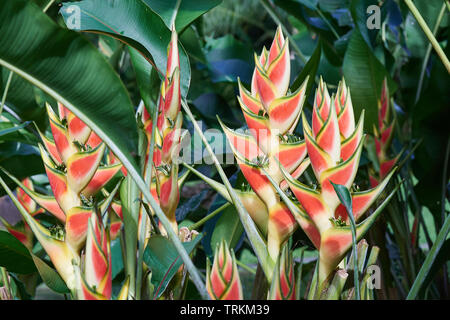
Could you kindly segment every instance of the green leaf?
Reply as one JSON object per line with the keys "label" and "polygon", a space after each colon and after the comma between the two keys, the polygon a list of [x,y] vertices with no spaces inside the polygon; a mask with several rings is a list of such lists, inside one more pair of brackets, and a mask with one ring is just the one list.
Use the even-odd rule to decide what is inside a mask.
{"label": "green leaf", "polygon": [[[177,32],[182,30],[196,19],[222,2],[223,0],[143,0],[149,7],[161,17],[168,28],[171,28],[171,23],[174,16],[176,17],[175,21],[175,25]],[[177,4],[178,1],[180,2],[178,7]]]}
{"label": "green leaf", "polygon": [[[21,180],[27,177],[37,174],[45,172],[41,157],[37,148],[23,143],[12,141],[8,141],[0,144],[0,166],[6,169],[7,171],[12,173],[16,177]],[[7,183],[11,188],[15,188],[17,186],[9,179],[7,179]],[[5,194],[4,190],[0,188],[0,196]]]}
{"label": "green leaf", "polygon": [[130,295],[135,296],[135,289],[134,285],[136,277],[135,273],[136,265],[137,243],[138,226],[139,210],[139,201],[135,201],[139,199],[139,191],[137,185],[130,175],[127,176],[120,185],[120,197],[122,205],[124,228],[126,262],[124,260],[126,275],[130,277]]}
{"label": "green leaf", "polygon": [[[6,137],[1,137],[20,130],[24,128],[30,124],[30,121],[28,121],[21,124],[22,125],[15,126],[12,123],[8,122],[4,122],[0,123],[0,136],[2,140]],[[2,128],[6,125],[9,126],[6,128]]]}
{"label": "green leaf", "polygon": [[215,248],[224,239],[230,248],[234,248],[238,242],[241,237],[244,230],[238,214],[236,210],[233,206],[229,206],[223,211],[214,228],[211,239],[211,248]]}
{"label": "green leaf", "polygon": [[294,91],[298,89],[306,78],[309,76],[309,81],[305,92],[308,95],[311,89],[314,84],[314,80],[318,69],[321,55],[321,40],[318,40],[316,48],[306,64],[305,65],[300,73],[294,81],[291,87],[291,91]]}
{"label": "green leaf", "polygon": [[33,254],[30,254],[42,279],[47,286],[52,290],[58,293],[69,293],[70,291],[62,279],[59,275],[54,269],[47,265],[47,263],[42,260],[37,256]]}
{"label": "green leaf", "polygon": [[[132,154],[137,154],[137,127],[133,109],[129,96],[119,78],[105,59],[85,38],[73,32],[59,27],[35,5],[25,0],[6,0],[0,2],[0,31],[2,35],[0,42],[0,64],[14,71],[64,104],[77,116],[97,133],[121,162],[157,215],[184,261],[196,286],[203,298],[207,298],[206,288],[199,274],[174,231],[170,227],[169,222],[149,191],[149,187],[142,178]],[[164,31],[156,36],[157,40],[165,32],[170,33],[164,25]],[[136,25],[138,20],[140,25],[146,19],[132,19]],[[98,5],[112,2],[95,2]],[[129,1],[126,3],[137,3],[137,1]],[[143,13],[150,12],[144,8]],[[189,69],[186,57],[185,63]],[[144,25],[148,29],[150,25]],[[164,62],[166,57],[164,52]]]}
{"label": "green leaf", "polygon": [[409,300],[415,299],[421,287],[437,256],[450,230],[450,215],[447,214],[444,224],[441,229],[437,237],[424,262],[423,263],[421,268],[406,299]]}
{"label": "green leaf", "polygon": [[[203,64],[207,64],[208,63],[206,59],[205,54],[203,51],[203,39],[201,39],[198,31],[192,26],[185,29],[180,36],[180,40],[183,46],[188,53],[191,61],[197,61]],[[195,80],[193,78],[193,83]],[[192,75],[195,76],[195,74]]]}
{"label": "green leaf", "polygon": [[0,266],[5,267],[8,271],[22,274],[26,274],[31,273],[36,271],[32,258],[27,248],[16,238],[12,235],[5,231],[0,231]]}
{"label": "green leaf", "polygon": [[[43,99],[44,97],[49,103],[53,103],[53,99],[48,96],[39,89],[35,87],[27,81],[17,75],[13,74],[5,102],[6,106],[19,116],[21,120],[31,120],[36,122],[40,129],[44,131],[47,125],[47,115]],[[0,70],[0,92],[3,93],[6,86],[7,80],[11,71],[2,67]],[[2,113],[3,116],[6,113]]]}
{"label": "green leaf", "polygon": [[128,47],[131,61],[136,74],[136,78],[139,89],[140,94],[145,106],[148,108],[148,112],[152,115],[156,106],[156,102],[159,94],[159,86],[160,82],[157,73],[150,63],[137,50],[132,47]]}
{"label": "green leaf", "polygon": [[[154,295],[154,299],[158,298],[163,293],[170,281],[176,273],[183,262],[173,244],[166,237],[159,235],[154,235],[149,240],[144,253],[144,263],[151,269],[152,273],[151,281],[155,288]],[[198,234],[193,241],[182,243],[189,255],[200,241],[203,235]]]}
{"label": "green leaf", "polygon": [[347,6],[348,2],[348,0],[318,0],[319,5],[321,9],[327,12],[332,12],[336,11],[336,10],[344,7]]}
{"label": "green leaf", "polygon": [[130,163],[135,164],[131,154],[136,151],[137,128],[134,116],[134,111],[127,91],[117,75],[103,57],[84,37],[58,26],[35,5],[23,0],[14,1],[10,0],[0,2],[0,32],[2,36],[0,40],[0,64],[12,70],[65,105],[76,115],[96,132],[103,141],[110,145],[114,144],[124,155]]}
{"label": "green leaf", "polygon": [[113,279],[123,270],[124,266],[122,255],[122,253],[121,244],[119,239],[115,239],[111,244],[111,249],[112,279]]}
{"label": "green leaf", "polygon": [[342,185],[336,184],[330,181],[339,199],[346,209],[349,214],[349,219],[352,219],[353,217],[352,204],[352,200],[351,195],[349,191],[346,187]]}
{"label": "green leaf", "polygon": [[[81,31],[105,34],[113,37],[135,48],[150,61],[153,61],[161,75],[165,74],[167,59],[167,47],[171,38],[171,33],[159,15],[154,12],[141,0],[116,1],[107,1],[85,0],[76,3],[70,2],[63,3],[60,12],[69,28],[72,27],[71,22],[74,12],[71,10],[76,7],[80,9],[81,21],[79,26]],[[185,51],[180,45],[180,51],[181,91],[184,98],[187,94],[191,77],[189,61]]]}
{"label": "green leaf", "polygon": [[389,91],[391,94],[398,88],[384,67],[374,55],[372,51],[365,42],[358,29],[354,29],[344,58],[343,67],[343,71],[346,82],[350,89],[355,115],[358,118],[364,108],[365,110],[365,130],[372,130],[373,125],[377,123],[378,111],[377,102],[380,96],[383,81],[386,76],[388,80]]}

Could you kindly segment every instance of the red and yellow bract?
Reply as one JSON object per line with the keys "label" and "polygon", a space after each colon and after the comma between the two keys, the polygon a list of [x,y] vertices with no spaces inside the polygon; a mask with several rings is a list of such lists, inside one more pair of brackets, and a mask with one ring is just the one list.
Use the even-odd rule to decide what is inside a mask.
{"label": "red and yellow bract", "polygon": [[241,282],[239,276],[237,265],[236,265],[234,253],[230,252],[227,244],[225,241],[221,241],[216,247],[212,269],[210,269],[209,262],[207,268],[206,283],[206,287],[211,299],[218,300],[243,300],[243,294]]}
{"label": "red and yellow bract", "polygon": [[[349,226],[348,212],[340,201],[331,183],[342,185],[351,191],[353,216],[357,222],[374,202],[387,184],[394,171],[390,172],[377,187],[367,191],[355,192],[351,190],[358,168],[364,140],[363,127],[364,111],[361,115],[359,122],[355,125],[352,105],[349,88],[345,85],[345,81],[340,82],[336,96],[330,97],[326,85],[321,79],[314,98],[312,121],[312,127],[303,115],[302,121],[307,151],[318,185],[316,189],[311,188],[292,177],[286,169],[282,167],[282,171],[292,191],[300,204],[299,209],[306,213],[320,235],[320,241],[313,241],[319,251],[320,258],[319,265],[319,283],[323,282],[337,266],[351,247],[352,241],[352,235]],[[376,218],[372,216],[367,219],[357,226],[357,237],[361,238]]]}
{"label": "red and yellow bract", "polygon": [[289,41],[283,37],[281,28],[278,28],[269,51],[264,48],[260,56],[255,56],[255,68],[252,79],[251,92],[247,91],[240,82],[238,99],[248,126],[250,133],[238,133],[228,128],[221,122],[223,128],[244,176],[257,196],[267,209],[258,211],[248,210],[260,229],[267,230],[267,240],[269,254],[272,260],[276,261],[281,245],[295,230],[297,223],[287,206],[280,200],[275,189],[261,169],[261,165],[266,166],[271,177],[279,184],[284,180],[278,165],[278,160],[292,174],[296,177],[300,176],[309,164],[308,160],[304,161],[306,154],[306,146],[304,141],[296,138],[292,133],[295,128],[300,117],[305,97],[306,81],[293,93],[287,93],[290,77]]}

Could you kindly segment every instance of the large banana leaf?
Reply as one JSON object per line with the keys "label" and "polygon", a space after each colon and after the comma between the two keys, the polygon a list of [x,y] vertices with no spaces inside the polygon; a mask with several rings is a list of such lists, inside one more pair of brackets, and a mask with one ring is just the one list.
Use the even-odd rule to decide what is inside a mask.
{"label": "large banana leaf", "polygon": [[134,110],[127,92],[121,81],[107,62],[88,41],[76,33],[59,27],[41,11],[37,5],[23,1],[3,0],[0,5],[0,64],[16,73],[64,104],[99,134],[103,140],[109,144],[115,144],[129,159],[130,163],[134,163],[131,155],[137,148],[137,128],[134,116]]}
{"label": "large banana leaf", "polygon": [[99,135],[121,161],[164,226],[185,264],[193,280],[203,297],[207,297],[206,290],[198,272],[164,214],[150,193],[149,188],[141,177],[135,160],[132,155],[137,153],[137,127],[130,99],[124,86],[109,64],[89,42],[77,33],[59,27],[34,4],[24,0],[1,0],[0,8],[0,64],[16,73],[64,104]]}
{"label": "large banana leaf", "polygon": [[[136,49],[150,61],[154,64],[159,71],[163,74],[165,73],[167,58],[167,47],[170,41],[171,33],[160,16],[153,11],[141,0],[114,1],[94,0],[85,0],[78,2],[68,2],[64,3],[60,11],[66,23],[69,27],[73,27],[80,27],[81,31],[106,34],[126,43]],[[186,53],[180,44],[180,53],[181,89],[183,97],[186,96],[189,86],[191,75],[189,61]],[[79,26],[71,20],[77,18],[78,11],[80,15],[80,22]]]}
{"label": "large banana leaf", "polygon": [[377,102],[380,98],[381,89],[384,78],[387,78],[390,93],[392,94],[397,88],[397,86],[385,68],[375,56],[365,41],[359,30],[356,27],[353,31],[344,59],[343,66],[344,76],[348,86],[350,87],[352,100],[355,111],[355,116],[357,119],[364,108],[365,116],[364,126],[366,131],[372,130],[373,125],[377,123]]}

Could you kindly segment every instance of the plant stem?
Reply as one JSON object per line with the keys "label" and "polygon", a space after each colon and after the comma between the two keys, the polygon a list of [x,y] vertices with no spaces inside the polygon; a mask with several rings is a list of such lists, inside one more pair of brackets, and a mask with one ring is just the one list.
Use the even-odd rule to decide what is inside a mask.
{"label": "plant stem", "polygon": [[6,268],[2,267],[0,267],[3,283],[7,291],[10,298],[12,299],[13,296],[12,293],[9,281],[8,277],[9,278],[7,273]]}
{"label": "plant stem", "polygon": [[0,107],[0,115],[2,114],[3,108],[6,100],[7,94],[9,90],[9,88],[13,74],[13,73],[14,72],[10,71],[6,84],[3,94]]}
{"label": "plant stem", "polygon": [[[142,286],[143,260],[145,240],[146,240],[147,218],[143,215],[141,219],[141,224],[139,227],[140,236],[139,240],[138,249],[137,274],[136,277],[136,299],[140,301]],[[153,155],[155,142],[155,138],[157,123],[158,122],[153,119],[157,119],[158,115],[158,108],[159,107],[155,106],[152,121],[152,131],[150,144],[149,149],[147,162],[142,169],[143,171],[145,182],[149,185],[151,185],[153,170]],[[145,159],[146,145],[143,149],[143,159]],[[145,108],[145,105],[142,106]]]}
{"label": "plant stem", "polygon": [[145,243],[146,233],[147,220],[145,216],[142,216],[141,220],[141,224],[139,228],[139,234],[138,257],[137,267],[136,280],[136,300],[140,300],[141,295],[142,283],[143,263],[144,247]]}
{"label": "plant stem", "polygon": [[444,171],[442,177],[442,184],[441,205],[441,220],[443,224],[445,220],[445,209],[446,191],[447,181],[448,166],[448,162],[450,154],[450,136],[447,141],[444,165]]}
{"label": "plant stem", "polygon": [[450,73],[450,62],[442,49],[436,39],[419,12],[413,3],[412,0],[404,0],[411,12],[418,22],[423,31],[431,43],[436,52],[449,73]]}
{"label": "plant stem", "polygon": [[242,262],[236,259],[236,264],[244,269],[249,272],[255,275],[256,273],[256,271],[248,266]]}
{"label": "plant stem", "polygon": [[[429,57],[431,53],[431,49],[432,47],[430,42],[427,47],[427,49],[422,66],[418,87],[415,99],[415,105],[418,102],[422,88],[424,76],[427,64],[428,64]],[[440,12],[433,30],[433,35],[436,35],[437,32],[440,24],[444,15],[445,10],[446,6],[445,2],[442,6],[442,7]]]}
{"label": "plant stem", "polygon": [[436,239],[425,260],[415,280],[411,289],[406,298],[407,300],[411,300],[415,299],[427,275],[430,270],[437,255],[445,240],[450,229],[450,215],[447,215],[445,222],[436,238]]}
{"label": "plant stem", "polygon": [[349,217],[352,235],[352,248],[353,252],[354,272],[354,278],[355,298],[356,300],[360,300],[360,292],[359,279],[358,258],[357,245],[356,230],[355,219],[354,221],[353,211],[348,214]]}
{"label": "plant stem", "polygon": [[173,12],[170,23],[170,28],[176,29],[175,28],[175,22],[178,12],[181,2],[181,0],[177,0],[175,7],[173,11]]}
{"label": "plant stem", "polygon": [[[444,170],[442,178],[442,184],[441,205],[441,213],[442,223],[444,223],[445,219],[445,214],[446,192],[446,188],[447,184],[446,183],[447,179],[448,167],[448,163],[450,152],[450,137],[447,142],[446,152],[445,157],[445,159],[444,164],[445,162]],[[447,296],[448,296],[448,289],[447,264],[444,264],[443,271],[444,269],[444,289]]]}
{"label": "plant stem", "polygon": [[50,0],[46,6],[44,7],[43,12],[45,13],[51,6],[55,1],[56,0]]}
{"label": "plant stem", "polygon": [[300,300],[301,294],[301,284],[303,269],[303,263],[304,251],[305,251],[307,247],[305,246],[301,248],[300,264],[298,267],[296,281],[296,295],[295,299],[298,300]]}
{"label": "plant stem", "polygon": [[228,202],[223,205],[215,210],[211,213],[187,228],[191,231],[197,229],[209,220],[221,212],[229,206],[232,204],[229,202]]}

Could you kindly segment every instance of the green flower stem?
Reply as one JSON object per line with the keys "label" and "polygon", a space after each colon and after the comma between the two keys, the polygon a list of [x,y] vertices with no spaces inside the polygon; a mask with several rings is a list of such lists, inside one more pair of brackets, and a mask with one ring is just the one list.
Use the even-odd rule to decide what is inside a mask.
{"label": "green flower stem", "polygon": [[348,213],[350,224],[352,236],[353,263],[354,277],[355,299],[358,300],[361,300],[360,291],[359,275],[358,262],[357,237],[356,232],[356,226],[355,219],[353,214],[352,205],[352,198],[350,193],[346,187],[341,185],[335,184],[330,181],[340,201],[345,207]]}
{"label": "green flower stem", "polygon": [[[143,257],[145,248],[144,247],[146,236],[147,219],[143,217],[141,220],[141,224],[139,227],[140,237],[138,247],[137,275],[136,276],[136,299],[140,301],[141,292],[142,288],[143,272]],[[143,167],[144,176],[145,182],[149,185],[151,185],[152,176],[153,172],[153,157],[152,157],[154,150],[156,129],[157,125],[157,121],[152,120],[152,130],[151,139],[149,149],[149,156],[146,165],[146,173]],[[153,119],[157,119],[158,115],[158,108],[154,107]],[[145,159],[146,147],[143,147],[143,159]],[[145,105],[142,106],[145,108]]]}
{"label": "green flower stem", "polygon": [[137,267],[136,278],[136,300],[140,300],[141,294],[142,285],[143,271],[143,260],[145,240],[146,232],[147,220],[144,215],[141,220],[141,223],[139,227],[139,232],[140,238],[139,236],[138,255]]}
{"label": "green flower stem", "polygon": [[429,252],[410,290],[406,299],[408,300],[412,300],[416,298],[426,277],[432,266],[434,261],[448,234],[450,230],[450,215],[447,215],[445,222],[436,238],[435,242]]}
{"label": "green flower stem", "polygon": [[440,58],[449,73],[450,73],[450,62],[431,31],[422,17],[420,13],[415,6],[412,1],[413,0],[404,0],[411,12],[418,22],[420,26],[431,43],[431,44]]}
{"label": "green flower stem", "polygon": [[352,241],[354,268],[354,280],[355,296],[356,300],[360,300],[360,291],[359,278],[358,261],[357,246],[356,227],[353,214],[351,211],[348,215],[349,217],[351,227],[352,235]]}
{"label": "green flower stem", "polygon": [[188,228],[190,231],[198,229],[201,226],[215,216],[232,204],[229,202],[228,202],[223,205],[215,210],[211,213],[195,223],[189,226]]}
{"label": "green flower stem", "polygon": [[177,0],[174,11],[173,12],[170,22],[170,28],[175,27],[175,22],[178,12],[181,2],[181,0]]}

